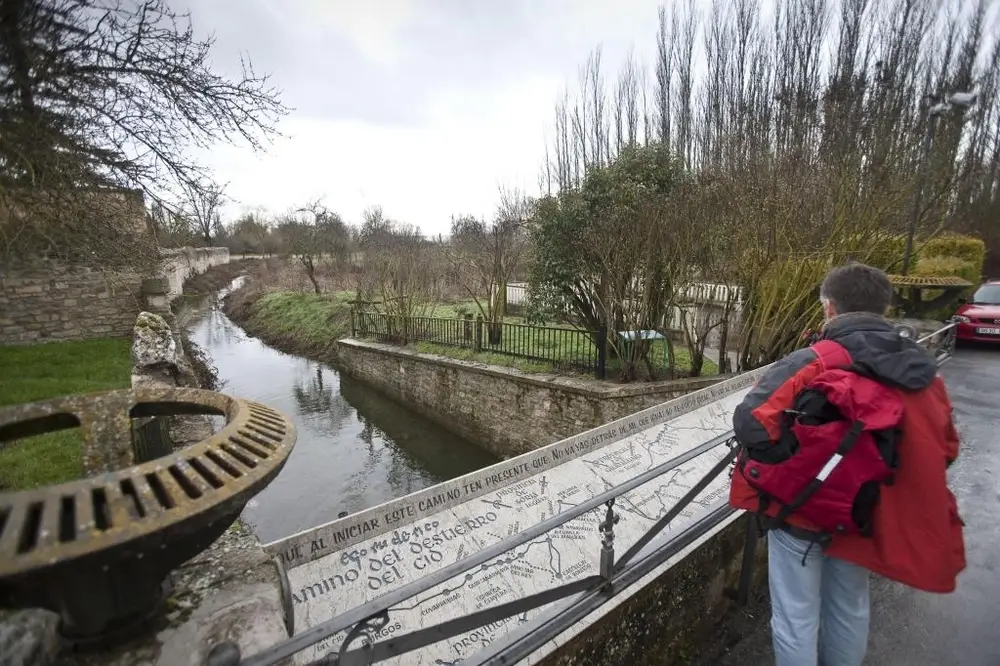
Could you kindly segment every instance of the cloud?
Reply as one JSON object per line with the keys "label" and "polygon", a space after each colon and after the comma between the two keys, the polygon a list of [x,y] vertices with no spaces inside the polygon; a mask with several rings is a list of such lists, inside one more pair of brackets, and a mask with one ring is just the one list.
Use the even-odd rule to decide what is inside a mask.
{"label": "cloud", "polygon": [[377,9],[374,3],[354,0],[293,0],[285,5],[287,11],[297,12],[314,19],[310,24],[313,30],[322,32],[331,31],[324,36],[344,39],[350,42],[364,58],[373,63],[387,67],[398,66],[410,46],[402,33],[417,17],[417,0],[378,0]]}
{"label": "cloud", "polygon": [[548,93],[553,81],[543,79],[523,83],[494,98],[494,92],[457,90],[439,94],[427,109],[428,120],[418,128],[300,116],[291,118],[282,126],[287,138],[277,142],[265,156],[250,157],[244,150],[232,148],[216,150],[206,158],[217,174],[227,174],[228,193],[244,207],[263,206],[279,210],[319,197],[348,219],[356,221],[367,206],[381,204],[389,216],[417,224],[428,234],[446,233],[452,213],[491,216],[501,185],[535,192],[544,149],[541,123],[537,121],[549,109]]}
{"label": "cloud", "polygon": [[589,52],[602,42],[607,80],[613,80],[624,54],[635,45],[641,58],[655,50],[657,0],[610,3],[603,0],[401,0],[218,0],[189,4],[197,31],[214,31],[218,40],[212,57],[220,68],[233,70],[241,53],[250,53],[256,68],[273,73],[274,83],[284,90],[284,101],[296,109],[279,127],[286,137],[277,141],[265,155],[255,155],[239,147],[219,146],[202,156],[237,201],[226,213],[236,215],[242,207],[264,206],[277,211],[319,197],[347,218],[355,221],[366,206],[381,204],[388,215],[419,225],[428,234],[447,232],[451,214],[490,215],[499,200],[499,185],[537,192],[544,153],[544,131],[551,121],[554,102],[567,83],[573,84]]}

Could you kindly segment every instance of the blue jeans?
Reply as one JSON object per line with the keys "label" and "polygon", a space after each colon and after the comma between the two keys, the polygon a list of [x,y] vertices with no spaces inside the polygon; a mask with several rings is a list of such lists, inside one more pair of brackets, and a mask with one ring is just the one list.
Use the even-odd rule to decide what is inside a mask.
{"label": "blue jeans", "polygon": [[803,566],[803,557],[810,544],[779,530],[769,530],[768,535],[769,582],[772,610],[771,626],[777,666],[861,666],[866,651],[869,628],[869,571],[856,565],[826,556],[817,544],[810,550]]}

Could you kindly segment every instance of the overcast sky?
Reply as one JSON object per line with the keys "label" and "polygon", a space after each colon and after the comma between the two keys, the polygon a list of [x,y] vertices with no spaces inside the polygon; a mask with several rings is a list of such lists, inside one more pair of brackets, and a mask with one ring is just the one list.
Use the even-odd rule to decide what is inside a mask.
{"label": "overcast sky", "polygon": [[226,211],[231,218],[245,207],[264,206],[277,212],[319,196],[347,220],[358,221],[362,209],[379,203],[388,216],[419,225],[428,234],[446,233],[451,214],[491,215],[501,185],[536,193],[544,148],[544,132],[551,126],[553,105],[566,83],[574,81],[589,52],[602,43],[607,76],[612,79],[629,48],[650,62],[655,45],[658,0],[287,0],[172,0],[180,8],[190,8],[196,32],[216,34],[215,65],[226,72],[237,68],[241,52],[250,55],[257,70],[270,72],[292,112],[278,127],[286,138],[278,139],[264,155],[222,146],[204,158],[237,203]]}

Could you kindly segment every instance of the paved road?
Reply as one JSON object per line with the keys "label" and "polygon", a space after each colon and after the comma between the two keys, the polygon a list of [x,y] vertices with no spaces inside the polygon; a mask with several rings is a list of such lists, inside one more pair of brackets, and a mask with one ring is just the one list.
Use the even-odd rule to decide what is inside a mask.
{"label": "paved road", "polygon": [[[1000,666],[1000,349],[960,349],[954,358],[942,368],[953,402],[962,443],[960,458],[951,469],[951,481],[965,524],[967,569],[960,575],[956,592],[950,595],[930,595],[879,578],[873,583],[872,628],[865,666]],[[722,654],[703,663],[721,666],[762,666],[774,663],[767,626],[768,610],[765,601],[735,621],[740,640]],[[730,631],[717,639],[728,642],[736,639]]]}

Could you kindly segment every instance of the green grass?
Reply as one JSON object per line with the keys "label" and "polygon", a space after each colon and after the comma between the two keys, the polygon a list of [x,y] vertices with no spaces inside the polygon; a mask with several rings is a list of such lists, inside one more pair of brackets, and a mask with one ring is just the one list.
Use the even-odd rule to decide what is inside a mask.
{"label": "green grass", "polygon": [[[64,395],[90,393],[129,387],[131,372],[130,338],[58,342],[26,346],[0,347],[0,407],[48,399]],[[18,490],[74,480],[82,475],[82,440],[77,430],[67,430],[19,440],[0,450],[0,489]]]}
{"label": "green grass", "polygon": [[[686,372],[691,371],[691,357],[688,349],[684,344],[674,343],[673,347],[677,371]],[[653,362],[654,367],[661,369],[666,366],[667,352],[666,342],[661,340],[652,341],[649,357]],[[710,359],[705,357],[702,366],[701,376],[706,376],[718,374],[718,364]],[[618,359],[609,358],[608,363],[609,372],[618,370],[620,366]]]}
{"label": "green grass", "polygon": [[[299,292],[274,292],[262,296],[252,304],[249,316],[250,329],[290,343],[292,347],[305,352],[324,349],[334,341],[350,334],[350,299],[354,297],[350,291],[319,295]],[[526,339],[519,344],[508,339],[503,347],[510,350],[527,349],[541,357],[585,360],[594,356],[594,349],[588,335],[516,329]],[[488,351],[476,352],[471,349],[426,342],[410,345],[416,351],[441,355],[446,357],[514,368],[531,373],[550,373],[555,371],[552,362],[536,361]],[[426,316],[441,319],[457,319],[460,310],[478,315],[478,309],[472,300],[449,303],[440,303],[429,309]],[[666,363],[666,344],[662,341],[654,341],[650,353],[655,365],[662,373]],[[674,345],[678,372],[687,373],[690,369],[690,357],[683,345]],[[607,368],[610,377],[617,376],[619,367],[617,359],[609,358]],[[715,363],[706,359],[702,375],[716,374],[718,369]],[[563,331],[576,331],[570,324],[551,323],[546,327]],[[524,323],[523,317],[507,316],[505,323]]]}
{"label": "green grass", "polygon": [[474,319],[481,314],[479,309],[474,300],[469,299],[464,301],[443,303],[437,303],[427,309],[427,316],[439,318],[458,318],[460,312],[471,314]]}
{"label": "green grass", "polygon": [[[464,301],[438,303],[428,308],[426,316],[437,318],[458,318],[460,312],[472,315],[475,320],[481,313],[474,300],[469,299]],[[510,324],[526,324],[525,317],[518,315],[507,314],[504,318],[504,322]],[[562,322],[546,322],[545,326],[554,328],[573,329],[573,325]]]}
{"label": "green grass", "polygon": [[320,348],[350,334],[350,306],[348,302],[354,295],[349,292],[327,293],[321,294],[293,292],[276,292],[264,295],[253,304],[250,316],[252,326],[266,331],[269,335],[286,338],[311,348]]}
{"label": "green grass", "polygon": [[[553,330],[541,330],[534,328],[506,328],[503,349],[512,352],[524,351],[542,358],[573,360],[596,362],[596,352],[590,337],[568,323],[547,323],[544,328]],[[556,371],[552,362],[531,360],[512,354],[502,354],[486,349],[478,353],[469,348],[422,341],[410,346],[419,352],[439,354],[446,357],[520,369],[525,372],[548,373]],[[427,316],[437,319],[456,319],[461,310],[478,314],[478,310],[472,300],[463,302],[437,304]],[[668,348],[665,340],[652,341],[649,356],[659,376],[666,376]],[[684,345],[674,344],[674,351],[677,373],[686,374],[691,370],[690,354]],[[718,374],[718,365],[707,357],[703,363],[701,376]],[[620,362],[609,355],[607,366],[608,378],[619,376]],[[510,324],[524,324],[523,318],[516,316],[506,316],[504,322]],[[431,325],[428,332],[432,338],[443,333]],[[645,364],[639,367],[640,376],[646,373]],[[457,329],[448,335],[458,335]]]}
{"label": "green grass", "polygon": [[[477,352],[469,348],[444,345],[427,342],[409,344],[410,348],[421,353],[435,354],[455,359],[513,368],[528,373],[547,373],[578,374],[588,376],[581,373],[568,373],[556,369],[552,363],[535,361],[505,354],[494,353],[487,351]],[[589,344],[583,336],[573,336],[562,344],[539,344],[538,350],[544,349],[547,354],[568,353],[576,351],[573,347]],[[674,350],[678,372],[689,372],[691,368],[691,360],[688,350],[680,345],[675,345]],[[662,372],[665,364],[665,342],[654,342],[651,354],[654,361],[654,366]],[[703,363],[701,376],[718,375],[718,365],[713,361],[706,358]],[[616,376],[620,368],[619,360],[610,357],[607,362],[607,371],[610,378]]]}

